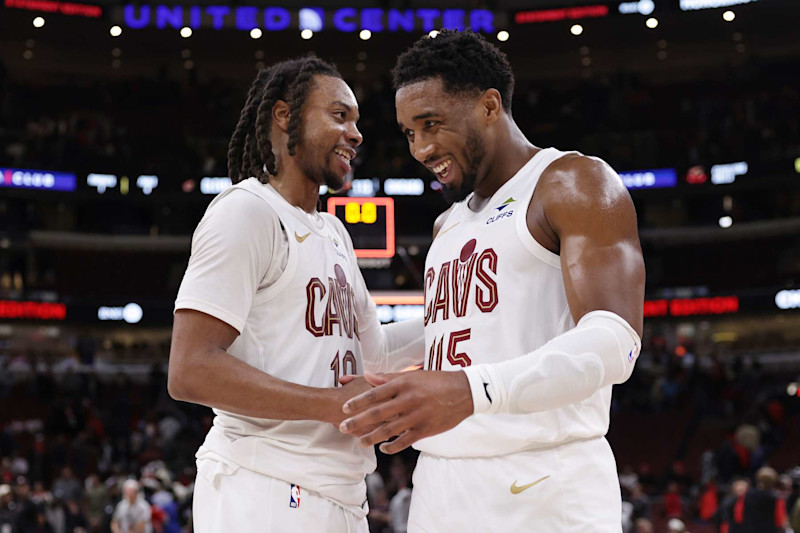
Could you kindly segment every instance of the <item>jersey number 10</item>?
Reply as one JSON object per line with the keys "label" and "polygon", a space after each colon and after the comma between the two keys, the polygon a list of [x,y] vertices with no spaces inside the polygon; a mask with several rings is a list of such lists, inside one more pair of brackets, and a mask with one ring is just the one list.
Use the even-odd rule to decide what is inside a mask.
{"label": "jersey number 10", "polygon": [[342,375],[357,375],[357,370],[356,359],[352,352],[349,349],[341,359],[338,351],[330,364],[330,368],[334,374],[334,387],[339,387],[340,367],[342,370]]}

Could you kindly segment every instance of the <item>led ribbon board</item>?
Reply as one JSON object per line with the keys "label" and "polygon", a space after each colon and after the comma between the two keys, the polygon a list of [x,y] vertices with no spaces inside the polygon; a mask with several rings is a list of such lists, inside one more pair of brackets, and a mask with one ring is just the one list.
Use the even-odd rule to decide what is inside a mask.
{"label": "led ribbon board", "polygon": [[640,189],[659,188],[674,187],[677,183],[677,172],[675,169],[668,168],[662,169],[643,170],[630,172],[620,172],[619,175],[628,189]]}
{"label": "led ribbon board", "polygon": [[28,189],[37,189],[67,191],[74,191],[76,188],[76,175],[71,173],[50,171],[6,168],[0,168],[0,187],[6,187]]}
{"label": "led ribbon board", "polygon": [[150,27],[179,29],[185,26],[192,28],[209,27],[218,30],[227,27],[247,31],[257,27],[269,31],[280,31],[294,28],[320,31],[327,28],[342,32],[355,32],[364,28],[374,33],[386,31],[393,32],[413,32],[420,29],[425,32],[442,28],[461,30],[469,28],[476,32],[494,33],[494,14],[487,10],[440,9],[426,8],[420,9],[342,8],[327,11],[319,8],[302,8],[296,11],[280,7],[259,8],[248,6],[188,6],[126,4],[123,9],[121,18],[126,26],[133,29]]}

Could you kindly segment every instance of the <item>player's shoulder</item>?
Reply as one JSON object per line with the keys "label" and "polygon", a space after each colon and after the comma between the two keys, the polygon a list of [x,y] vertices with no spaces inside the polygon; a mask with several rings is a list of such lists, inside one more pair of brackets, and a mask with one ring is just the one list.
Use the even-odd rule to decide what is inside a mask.
{"label": "player's shoulder", "polygon": [[446,210],[439,215],[437,217],[434,223],[433,230],[433,239],[435,239],[447,220],[454,210],[457,204],[453,204]]}
{"label": "player's shoulder", "polygon": [[208,207],[209,211],[216,210],[230,212],[233,214],[238,212],[240,217],[244,217],[260,213],[277,215],[269,195],[266,190],[266,185],[253,178],[242,181],[232,186],[218,194]]}
{"label": "player's shoulder", "polygon": [[352,247],[352,240],[349,233],[345,227],[343,223],[339,218],[332,214],[327,212],[320,212],[320,215],[325,222],[330,225],[337,234],[346,242]]}
{"label": "player's shoulder", "polygon": [[220,193],[209,205],[200,225],[219,224],[224,226],[227,231],[240,231],[245,230],[249,233],[256,233],[260,230],[269,231],[280,224],[280,219],[277,211],[266,192],[262,188],[266,186],[254,179],[250,179],[235,185]]}
{"label": "player's shoulder", "polygon": [[562,157],[552,162],[541,175],[537,189],[538,196],[546,205],[553,204],[568,204],[575,207],[600,206],[616,204],[619,200],[630,198],[627,189],[619,176],[606,162],[599,158],[575,153],[568,153]]}
{"label": "player's shoulder", "polygon": [[327,212],[319,212],[320,215],[325,222],[333,227],[338,234],[349,237],[349,235],[343,223],[339,218],[332,214]]}

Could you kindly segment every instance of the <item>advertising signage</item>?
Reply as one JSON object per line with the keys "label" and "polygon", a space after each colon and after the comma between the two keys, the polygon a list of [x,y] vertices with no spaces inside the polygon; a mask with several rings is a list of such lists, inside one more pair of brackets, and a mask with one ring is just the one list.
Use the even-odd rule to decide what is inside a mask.
{"label": "advertising signage", "polygon": [[260,28],[266,31],[280,31],[294,29],[320,31],[327,29],[343,32],[354,32],[365,29],[374,33],[383,32],[413,32],[419,30],[427,32],[442,28],[463,30],[469,28],[477,32],[494,33],[494,15],[491,11],[480,9],[475,10],[422,8],[418,9],[395,9],[343,7],[338,9],[304,8],[293,10],[281,7],[224,6],[152,5],[129,4],[124,6],[122,16],[124,25],[132,29],[155,28],[159,29],[188,27],[193,28],[209,27],[214,29],[233,28],[244,31]]}
{"label": "advertising signage", "polygon": [[619,174],[628,189],[644,189],[673,187],[677,185],[677,171],[672,168],[664,168],[662,169],[643,170],[627,172],[620,172]]}
{"label": "advertising signage", "polygon": [[72,173],[40,170],[4,168],[0,168],[0,187],[4,187],[28,189],[38,189],[64,191],[74,191],[76,188],[76,175]]}

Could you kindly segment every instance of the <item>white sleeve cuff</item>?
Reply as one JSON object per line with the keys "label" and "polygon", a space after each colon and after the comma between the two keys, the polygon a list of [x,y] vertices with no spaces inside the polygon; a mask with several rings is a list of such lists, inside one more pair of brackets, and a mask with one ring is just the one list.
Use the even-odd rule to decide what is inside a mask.
{"label": "white sleeve cuff", "polygon": [[498,382],[494,372],[489,365],[477,365],[464,368],[469,383],[472,395],[474,410],[474,414],[489,413],[493,413],[498,412],[501,402],[501,395],[494,384]]}

